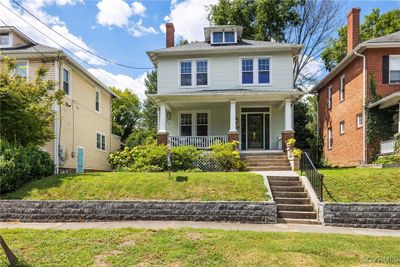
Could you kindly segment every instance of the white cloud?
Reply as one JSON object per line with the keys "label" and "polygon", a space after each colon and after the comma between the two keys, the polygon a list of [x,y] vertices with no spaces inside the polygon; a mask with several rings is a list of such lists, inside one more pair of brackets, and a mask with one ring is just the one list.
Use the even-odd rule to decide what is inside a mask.
{"label": "white cloud", "polygon": [[[205,7],[211,4],[216,4],[219,0],[186,0],[179,3],[176,1],[171,1],[171,10],[169,15],[164,18],[164,21],[174,23],[175,32],[176,36],[185,39],[189,41],[200,41],[204,40],[203,28],[209,25],[207,17],[208,13]],[[165,32],[165,24],[160,24],[160,30]]]}
{"label": "white cloud", "polygon": [[136,1],[131,4],[133,13],[136,15],[144,16],[145,15],[146,7],[141,3]]}
{"label": "white cloud", "polygon": [[135,78],[122,74],[114,74],[107,71],[99,68],[95,69],[91,68],[87,70],[94,75],[107,86],[112,86],[121,89],[129,88],[132,92],[136,93],[140,100],[142,101],[146,99],[145,92],[146,88],[144,83],[147,73],[145,72]]}
{"label": "white cloud", "polygon": [[129,30],[130,34],[135,37],[140,37],[147,34],[157,34],[157,31],[152,27],[147,27],[143,26],[143,23],[141,19],[139,21],[130,25]]}
{"label": "white cloud", "polygon": [[90,54],[82,50],[67,40],[61,37],[63,36],[84,48],[92,52],[96,52],[86,44],[81,37],[77,36],[70,32],[65,22],[58,17],[46,13],[44,9],[47,5],[54,4],[59,6],[82,3],[80,0],[28,0],[23,2],[23,6],[51,28],[62,35],[58,35],[27,13],[17,8],[11,4],[10,0],[0,0],[7,8],[1,6],[0,11],[0,17],[8,26],[14,26],[35,41],[42,44],[58,48],[64,47],[72,52],[76,56],[82,57],[85,61],[95,65],[104,65],[105,62]]}
{"label": "white cloud", "polygon": [[133,12],[129,5],[123,0],[101,0],[97,5],[99,11],[97,15],[97,21],[100,25],[107,26],[115,26],[122,27],[128,24],[129,20],[129,17],[133,15]]}

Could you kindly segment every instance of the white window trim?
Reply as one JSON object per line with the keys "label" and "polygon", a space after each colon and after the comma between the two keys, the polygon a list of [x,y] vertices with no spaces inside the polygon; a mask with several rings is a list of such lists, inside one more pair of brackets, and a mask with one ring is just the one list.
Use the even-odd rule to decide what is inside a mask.
{"label": "white window trim", "polygon": [[[240,56],[239,59],[239,85],[242,86],[256,86],[260,87],[265,86],[271,86],[273,85],[272,76],[272,57],[270,56],[259,56],[253,57],[255,56],[251,56],[245,57],[247,56]],[[251,84],[246,84],[242,83],[242,60],[244,59],[252,59],[253,61],[253,83]],[[269,71],[270,77],[269,83],[259,83],[258,76],[258,71],[259,73],[258,66],[258,60],[261,59],[269,59]]]}
{"label": "white window trim", "polygon": [[71,97],[72,99],[72,75],[71,68],[70,68],[64,64],[62,66],[61,77],[62,75],[61,84],[61,88],[64,92],[63,84],[64,78],[64,69],[68,71],[69,75],[69,93],[64,95]]}
{"label": "white window trim", "polygon": [[[363,126],[363,117],[362,113],[358,113],[356,116],[356,125],[357,129],[360,128],[364,127]],[[359,118],[361,119],[361,123],[359,123]]]}
{"label": "white window trim", "polygon": [[[217,44],[215,45],[222,44],[232,44],[237,43],[237,31],[235,30],[221,31],[215,30],[217,31],[212,31],[210,34],[210,40],[211,44]],[[213,38],[213,34],[218,32],[222,32],[223,40],[222,42],[215,43]],[[234,42],[225,42],[225,32],[234,32]]]}
{"label": "white window trim", "polygon": [[332,107],[332,86],[331,84],[328,88],[328,109],[329,111]]}
{"label": "white window trim", "polygon": [[9,48],[13,46],[13,34],[12,32],[8,32],[8,35],[9,41],[7,45],[0,45],[0,48]]}
{"label": "white window trim", "polygon": [[339,94],[340,102],[344,101],[345,99],[345,75],[342,75],[340,78],[340,87]]}
{"label": "white window trim", "polygon": [[345,129],[345,121],[341,121],[339,124],[339,128],[340,132],[341,135],[345,134],[346,130]]}
{"label": "white window trim", "polygon": [[[97,88],[95,90],[95,112],[100,113],[101,113],[101,99],[102,99],[101,95],[101,91]],[[97,104],[96,97],[96,93],[100,94],[99,95],[99,110],[96,110],[96,102]]]}
{"label": "white window trim", "polygon": [[400,61],[400,55],[389,55],[389,84],[400,84],[400,82],[391,82],[390,71],[391,73],[390,58],[399,58]]}
{"label": "white window trim", "polygon": [[207,125],[207,136],[210,136],[210,124],[211,126],[210,119],[210,111],[208,110],[186,110],[182,111],[179,111],[178,114],[178,135],[181,136],[181,114],[191,114],[192,118],[192,137],[196,137],[197,135],[197,113],[207,113],[208,124]]}
{"label": "white window trim", "polygon": [[[182,59],[178,60],[178,88],[206,88],[210,87],[210,74],[211,70],[210,65],[210,58],[193,58],[189,59]],[[182,86],[181,83],[181,63],[183,62],[191,62],[192,66],[191,71],[191,75],[192,77],[190,86]],[[207,85],[197,85],[197,61],[207,61]]]}
{"label": "white window trim", "polygon": [[[29,68],[30,68],[29,64],[29,60],[17,60],[16,63],[20,63],[25,62],[27,67],[26,70],[27,68],[27,74],[26,78],[28,81],[30,76],[29,73]],[[15,75],[15,71],[14,69],[14,73]]]}
{"label": "white window trim", "polygon": [[[333,146],[332,144],[333,142],[333,135],[332,128],[328,128],[328,140],[327,144],[328,142],[327,146],[328,144],[328,149],[331,150]],[[332,140],[332,143],[329,141]]]}
{"label": "white window trim", "polygon": [[[107,139],[105,134],[99,131],[96,131],[96,150],[100,152],[106,152],[107,148]],[[100,150],[97,146],[97,135],[100,134],[102,136],[104,136],[105,143],[104,150],[100,148]],[[101,145],[101,139],[100,141],[100,147]]]}

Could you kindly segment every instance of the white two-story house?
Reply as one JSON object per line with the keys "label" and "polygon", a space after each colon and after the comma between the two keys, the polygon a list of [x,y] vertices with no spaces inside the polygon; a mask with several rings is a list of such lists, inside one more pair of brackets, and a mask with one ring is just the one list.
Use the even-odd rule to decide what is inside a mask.
{"label": "white two-story house", "polygon": [[299,53],[301,46],[285,43],[248,40],[242,39],[242,26],[216,26],[204,28],[204,41],[174,47],[174,27],[172,23],[166,23],[166,48],[146,52],[157,69],[158,79],[158,92],[147,96],[158,108],[158,143],[168,143],[173,146],[186,145],[194,145],[204,149],[216,141],[225,142],[235,140],[240,141],[240,151],[249,151],[282,150],[286,140],[294,136],[293,125],[293,104],[303,93],[293,88],[293,57]]}

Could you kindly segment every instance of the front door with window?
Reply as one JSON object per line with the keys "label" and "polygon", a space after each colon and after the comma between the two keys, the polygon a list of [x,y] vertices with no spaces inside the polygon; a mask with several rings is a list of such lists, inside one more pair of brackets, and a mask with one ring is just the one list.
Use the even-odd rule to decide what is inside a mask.
{"label": "front door with window", "polygon": [[247,119],[247,134],[248,132],[247,145],[248,149],[263,149],[263,114],[248,114]]}
{"label": "front door with window", "polygon": [[242,108],[241,119],[241,150],[254,149],[270,149],[270,120],[269,107],[265,108]]}

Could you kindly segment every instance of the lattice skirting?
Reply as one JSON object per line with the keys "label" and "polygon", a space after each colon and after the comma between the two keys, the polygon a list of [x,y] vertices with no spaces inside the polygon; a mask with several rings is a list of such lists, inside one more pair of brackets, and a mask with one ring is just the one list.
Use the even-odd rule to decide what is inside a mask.
{"label": "lattice skirting", "polygon": [[215,159],[211,158],[211,152],[209,151],[203,151],[198,160],[194,161],[192,165],[192,169],[199,169],[203,171],[208,171],[208,172],[212,171],[216,172],[219,171],[223,171],[223,169],[221,166]]}

